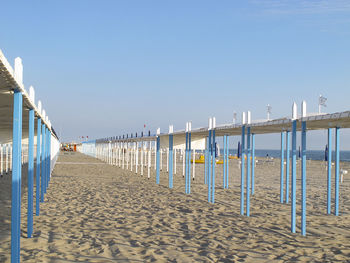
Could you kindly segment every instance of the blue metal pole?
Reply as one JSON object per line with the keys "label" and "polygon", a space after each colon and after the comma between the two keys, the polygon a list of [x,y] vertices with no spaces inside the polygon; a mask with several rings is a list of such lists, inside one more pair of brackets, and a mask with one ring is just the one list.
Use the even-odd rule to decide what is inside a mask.
{"label": "blue metal pole", "polygon": [[295,234],[296,228],[296,180],[296,157],[297,153],[296,146],[296,136],[297,122],[295,119],[292,124],[292,195],[291,197],[292,201],[291,208],[291,232]]}
{"label": "blue metal pole", "polygon": [[159,184],[160,182],[160,138],[161,137],[157,136],[156,151],[157,149],[156,156],[156,184]]}
{"label": "blue metal pole", "polygon": [[211,202],[214,203],[215,203],[215,163],[216,165],[215,153],[216,149],[214,148],[216,147],[215,142],[215,129],[213,129],[212,132],[212,179],[211,181],[212,185],[211,190],[212,188],[212,195]]}
{"label": "blue metal pole", "polygon": [[336,149],[335,162],[335,215],[338,216],[339,214],[339,163],[340,155],[339,150],[340,152],[339,143],[339,127],[336,127],[336,132],[335,141],[336,139],[335,145]]}
{"label": "blue metal pole", "polygon": [[301,173],[301,183],[302,199],[301,206],[302,204],[301,223],[301,231],[302,235],[306,236],[306,122],[304,121],[302,122],[302,126],[301,137],[302,135],[301,142],[302,154]]}
{"label": "blue metal pole", "polygon": [[247,162],[246,181],[246,214],[249,218],[250,214],[250,179],[251,173],[250,175],[251,169],[251,134],[250,127],[247,127]]}
{"label": "blue metal pole", "polygon": [[330,128],[328,128],[328,161],[327,180],[327,214],[331,214],[331,179],[332,161],[332,129]]}
{"label": "blue metal pole", "polygon": [[36,216],[39,216],[40,212],[40,171],[41,153],[41,120],[42,119],[38,118],[37,123],[37,146],[36,165]]}
{"label": "blue metal pole", "polygon": [[173,188],[173,135],[169,135],[169,188]]}
{"label": "blue metal pole", "polygon": [[287,131],[286,134],[286,181],[285,188],[286,186],[285,195],[285,201],[288,205],[289,201],[289,184],[290,178],[289,180],[290,174],[290,142],[289,144],[290,138],[290,131]]}
{"label": "blue metal pole", "polygon": [[49,186],[49,182],[51,179],[51,133],[49,129],[48,132],[48,172],[49,170],[48,174],[49,178],[48,183]]}
{"label": "blue metal pole", "polygon": [[205,157],[205,170],[204,183],[207,184],[208,182],[208,171],[209,159],[208,161],[209,157],[209,153],[208,148],[209,148],[208,144],[209,140],[208,142],[208,137],[206,137],[206,142]]}
{"label": "blue metal pole", "polygon": [[46,155],[45,162],[46,169],[45,185],[45,193],[47,192],[49,177],[49,167],[48,162],[49,164],[48,156],[49,140],[49,131],[47,127],[46,130],[46,147],[45,151],[46,151],[45,157]]}
{"label": "blue metal pole", "polygon": [[283,186],[284,188],[284,149],[285,141],[284,143],[285,137],[285,136],[284,132],[281,132],[281,156],[280,173],[280,202],[283,203],[284,199],[283,195],[284,191]]}
{"label": "blue metal pole", "polygon": [[209,134],[208,139],[209,150],[208,167],[208,202],[211,202],[211,175],[212,155],[212,149],[211,138],[212,140],[211,130],[209,130]]}
{"label": "blue metal pole", "polygon": [[188,136],[189,138],[187,131],[186,134],[186,138],[185,155],[185,192],[187,195],[188,191],[187,193],[188,185]]}
{"label": "blue metal pole", "polygon": [[229,170],[229,157],[228,159],[229,153],[229,136],[226,136],[226,187],[228,190],[229,182],[228,184],[229,180],[228,182]]}
{"label": "blue metal pole", "polygon": [[208,184],[208,173],[209,157],[209,142],[208,137],[206,137],[205,148],[206,146],[205,150],[204,167],[205,165],[204,170],[204,183],[207,184]]}
{"label": "blue metal pole", "polygon": [[49,167],[49,134],[50,132],[48,128],[46,128],[46,143],[47,141],[46,146],[46,184],[45,193],[46,193],[49,183],[50,172]]}
{"label": "blue metal pole", "polygon": [[48,175],[48,169],[47,160],[48,162],[47,154],[48,150],[47,152],[48,144],[48,135],[47,137],[48,131],[46,127],[45,128],[45,148],[44,153],[45,151],[44,159],[45,157],[44,161],[45,159],[44,163],[45,167],[44,184],[44,192],[46,195],[47,191],[47,187]]}
{"label": "blue metal pole", "polygon": [[252,171],[251,186],[251,194],[254,195],[255,185],[255,134],[252,134],[252,169],[251,167]]}
{"label": "blue metal pole", "polygon": [[[191,132],[189,132],[188,137],[189,135],[188,140],[188,150],[189,154],[187,155],[189,155],[188,160],[189,164],[188,165],[188,182],[187,187],[188,185],[188,189],[187,193],[190,194],[191,192]],[[193,159],[193,162],[195,162],[195,159]]]}
{"label": "blue metal pole", "polygon": [[244,184],[245,166],[245,151],[244,153],[245,145],[245,127],[243,124],[242,128],[241,149],[241,186],[240,212],[241,215],[244,215]]}
{"label": "blue metal pole", "polygon": [[34,176],[34,124],[35,126],[34,119],[34,110],[30,108],[29,113],[29,128],[28,149],[28,198],[27,227],[27,234],[28,238],[32,238],[33,226],[33,198]]}
{"label": "blue metal pole", "polygon": [[21,205],[21,152],[22,130],[22,106],[23,100],[21,91],[15,90],[14,94],[13,117],[13,137],[12,160],[12,188],[11,211],[11,263],[20,262],[20,239]]}
{"label": "blue metal pole", "polygon": [[226,186],[226,135],[224,135],[223,138],[223,187],[225,190]]}
{"label": "blue metal pole", "polygon": [[42,124],[42,155],[41,166],[42,164],[41,171],[41,194],[40,196],[41,200],[39,201],[44,202],[44,196],[45,178],[45,173],[46,175],[45,168],[45,144],[46,139],[45,132],[46,134],[45,124]]}

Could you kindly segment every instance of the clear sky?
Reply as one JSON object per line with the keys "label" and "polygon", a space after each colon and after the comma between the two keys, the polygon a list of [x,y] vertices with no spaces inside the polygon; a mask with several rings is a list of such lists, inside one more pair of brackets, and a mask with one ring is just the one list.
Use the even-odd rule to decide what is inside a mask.
{"label": "clear sky", "polygon": [[[179,0],[175,1],[131,1],[80,0],[68,1],[7,1],[1,2],[0,30],[0,47],[12,64],[15,57],[21,56],[24,66],[24,82],[27,88],[31,85],[35,86],[37,99],[42,99],[44,107],[62,140],[77,140],[80,135],[96,138],[140,132],[145,124],[154,134],[156,127],[166,132],[169,124],[173,124],[175,130],[184,128],[186,121],[193,121],[192,127],[206,126],[208,116],[216,116],[217,124],[231,122],[234,110],[240,116],[242,111],[251,110],[253,120],[266,118],[266,104],[272,104],[272,118],[290,115],[292,102],[296,101],[299,107],[303,98],[308,104],[308,112],[316,112],[319,93],[328,98],[326,112],[350,110],[350,1],[341,0],[307,1],[268,0],[234,1]],[[279,144],[279,136],[268,136],[256,141],[259,148],[276,148]],[[325,133],[319,132],[309,137],[309,148],[322,148],[326,142]],[[343,131],[342,149],[350,149],[350,132]]]}

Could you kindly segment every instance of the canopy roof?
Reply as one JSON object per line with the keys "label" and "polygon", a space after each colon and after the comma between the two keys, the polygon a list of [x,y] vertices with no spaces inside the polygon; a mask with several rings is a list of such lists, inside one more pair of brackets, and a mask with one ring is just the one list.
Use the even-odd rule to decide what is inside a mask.
{"label": "canopy roof", "polygon": [[[319,130],[331,128],[350,128],[350,111],[328,114],[323,114],[313,115],[296,119],[297,123],[297,130],[301,131],[301,122],[305,121],[307,125],[307,130]],[[293,120],[289,116],[284,118],[254,122],[250,124],[245,124],[245,126],[251,128],[251,133],[258,134],[268,134],[291,130]],[[216,127],[215,130],[218,137],[226,135],[233,136],[237,136],[241,135],[243,124],[225,124]],[[100,140],[103,141],[129,142],[146,141],[153,141],[157,138],[156,134],[151,136],[117,139],[110,138],[112,139]],[[191,134],[191,140],[194,141],[208,137],[208,127],[202,127],[200,128],[192,129]],[[186,134],[185,129],[173,132],[174,146],[184,143]],[[161,145],[166,145],[168,142],[169,134],[160,134],[159,136],[161,140]]]}
{"label": "canopy roof", "polygon": [[[52,129],[51,124],[47,117],[43,113],[35,104],[30,97],[28,93],[25,89],[20,77],[16,77],[16,73],[7,60],[0,49],[0,143],[7,143],[12,141],[13,111],[13,95],[15,90],[18,90],[22,93],[23,97],[22,132],[22,138],[27,138],[28,136],[29,116],[28,112],[31,108],[35,111],[35,115],[37,118],[41,118],[42,122],[46,125],[54,136],[56,136]],[[19,73],[21,76],[22,72]]]}

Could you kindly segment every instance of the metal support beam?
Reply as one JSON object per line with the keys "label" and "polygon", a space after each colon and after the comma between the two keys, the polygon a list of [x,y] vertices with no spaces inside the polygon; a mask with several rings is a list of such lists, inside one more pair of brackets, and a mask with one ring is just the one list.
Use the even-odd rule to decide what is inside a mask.
{"label": "metal support beam", "polygon": [[293,119],[292,126],[292,191],[291,202],[292,200],[291,209],[291,232],[295,234],[296,228],[296,157],[297,153],[296,146],[296,137],[297,121]]}
{"label": "metal support beam", "polygon": [[241,181],[241,187],[240,206],[240,214],[243,215],[244,215],[244,184],[245,166],[245,150],[244,152],[245,146],[245,125],[242,126],[241,143]]}
{"label": "metal support beam", "polygon": [[[191,192],[191,132],[189,132],[188,135],[188,179],[187,190],[187,194],[190,194]],[[193,161],[195,161],[194,159]]]}
{"label": "metal support beam", "polygon": [[335,130],[336,134],[335,132],[335,169],[335,215],[338,216],[339,214],[339,166],[340,156],[339,137],[339,128],[338,126]]}
{"label": "metal support beam", "polygon": [[[216,150],[215,137],[215,128],[213,128],[212,133],[212,175],[211,173],[212,177],[211,181],[212,187],[211,186],[212,193],[211,202],[214,203],[215,203],[215,167],[216,161],[215,154]],[[214,123],[213,126],[215,126]]]}
{"label": "metal support beam", "polygon": [[39,216],[40,212],[40,175],[41,157],[41,120],[42,119],[38,118],[37,123],[37,145],[36,164],[36,216]]}
{"label": "metal support beam", "polygon": [[280,203],[283,203],[284,199],[283,192],[284,194],[284,188],[283,190],[284,184],[284,155],[285,137],[285,133],[283,132],[281,132],[281,150],[280,171]]}
{"label": "metal support beam", "polygon": [[186,137],[185,154],[185,192],[187,195],[188,183],[188,167],[189,151],[188,152],[189,145],[188,147],[189,141],[189,135],[187,131],[186,133]]}
{"label": "metal support beam", "polygon": [[306,122],[302,121],[301,142],[302,153],[301,174],[301,198],[302,196],[301,205],[302,210],[301,213],[301,231],[302,235],[306,236]]}
{"label": "metal support beam", "polygon": [[160,182],[160,138],[161,137],[157,136],[156,147],[156,184],[159,184]]}
{"label": "metal support beam", "polygon": [[247,162],[246,181],[246,214],[249,218],[250,214],[250,186],[251,168],[251,134],[250,127],[247,127]]}
{"label": "metal support beam", "polygon": [[286,134],[286,175],[285,192],[285,201],[288,205],[289,201],[289,190],[290,172],[290,142],[290,131],[287,131]]}
{"label": "metal support beam", "polygon": [[226,189],[226,137],[228,136],[224,135],[223,138],[223,189]]}
{"label": "metal support beam", "polygon": [[49,172],[49,182],[51,179],[51,133],[50,130],[48,134],[49,138],[49,142],[48,147],[49,153],[48,151],[49,159],[48,164],[49,170],[48,168]]}
{"label": "metal support beam", "polygon": [[169,136],[169,188],[173,188],[173,136],[171,133]]}
{"label": "metal support beam", "polygon": [[27,234],[28,238],[32,238],[33,228],[33,198],[34,176],[34,124],[35,126],[34,117],[34,110],[30,108],[29,113],[29,128],[28,149],[28,201],[27,222]]}
{"label": "metal support beam", "polygon": [[252,169],[251,167],[252,171],[251,184],[251,194],[254,195],[255,187],[255,134],[252,134]]}
{"label": "metal support beam", "polygon": [[208,182],[207,180],[208,186],[208,202],[211,202],[211,176],[212,168],[211,170],[212,162],[212,142],[211,144],[212,134],[211,136],[212,131],[210,130],[207,132],[209,133],[208,140],[208,157],[209,155],[208,162]]}
{"label": "metal support beam", "polygon": [[301,122],[301,233],[304,237],[306,234],[306,121]]}
{"label": "metal support beam", "polygon": [[327,214],[331,214],[331,179],[332,161],[332,129],[330,128],[328,128],[328,157],[327,182]]}
{"label": "metal support beam", "polygon": [[227,134],[226,139],[226,182],[225,186],[226,184],[226,189],[228,189],[229,185],[229,179],[228,181],[229,173],[229,157],[228,159],[229,155],[229,137]]}
{"label": "metal support beam", "polygon": [[49,184],[50,176],[50,144],[50,132],[48,128],[46,128],[46,146],[46,183],[45,194],[46,192]]}
{"label": "metal support beam", "polygon": [[40,201],[43,202],[44,202],[44,198],[45,176],[46,172],[45,165],[45,151],[46,135],[45,137],[46,131],[45,124],[42,124],[42,145],[41,166],[41,188]]}
{"label": "metal support beam", "polygon": [[20,234],[21,211],[21,170],[22,130],[22,106],[23,100],[21,91],[15,90],[14,94],[13,117],[13,138],[12,167],[12,188],[11,211],[11,263],[20,262],[20,240],[21,232]]}
{"label": "metal support beam", "polygon": [[204,183],[207,184],[208,184],[208,174],[209,158],[209,139],[210,138],[206,137],[206,141],[205,144],[206,142],[205,155],[205,170]]}

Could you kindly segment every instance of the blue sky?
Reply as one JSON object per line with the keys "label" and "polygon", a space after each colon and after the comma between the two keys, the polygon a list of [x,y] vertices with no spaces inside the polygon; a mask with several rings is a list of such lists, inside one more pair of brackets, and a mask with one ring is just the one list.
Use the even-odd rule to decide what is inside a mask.
{"label": "blue sky", "polygon": [[[124,134],[142,130],[144,124],[154,132],[158,126],[165,132],[172,123],[175,129],[183,129],[187,120],[192,120],[192,127],[206,126],[208,116],[216,116],[218,124],[231,122],[234,110],[240,117],[241,112],[251,110],[253,119],[266,119],[266,104],[272,104],[272,118],[290,115],[293,100],[299,105],[304,98],[308,103],[308,112],[316,112],[318,95],[322,94],[328,98],[326,112],[350,110],[350,84],[349,64],[350,58],[350,2],[338,0],[328,1],[274,1],[270,0],[252,1],[97,1],[2,1],[0,47],[11,62],[19,55],[23,60],[25,86],[33,85],[36,90],[36,97],[41,100],[55,128],[64,140],[75,140],[82,135],[94,138]],[[317,132],[309,139],[309,148],[323,148],[325,141],[325,132]],[[279,144],[279,136],[269,136],[259,142],[257,137],[257,148],[276,148]],[[342,149],[350,149],[350,132],[344,131]]]}

